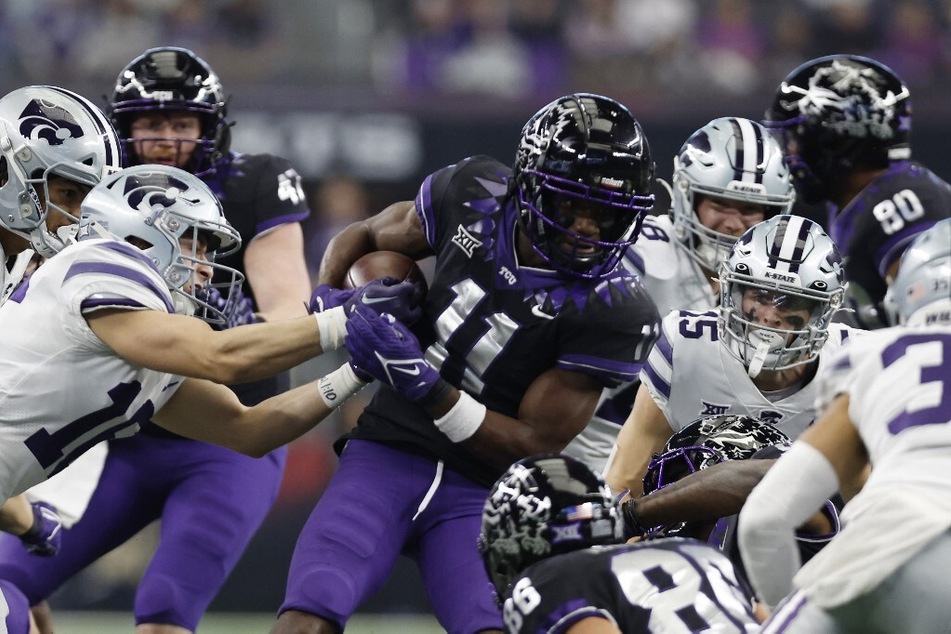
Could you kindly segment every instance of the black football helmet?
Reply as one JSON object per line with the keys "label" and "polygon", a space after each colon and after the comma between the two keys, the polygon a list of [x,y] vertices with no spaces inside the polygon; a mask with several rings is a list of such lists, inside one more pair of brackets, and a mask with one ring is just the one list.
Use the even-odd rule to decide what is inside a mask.
{"label": "black football helmet", "polygon": [[128,164],[133,165],[140,163],[131,140],[131,123],[136,116],[148,111],[185,111],[198,114],[202,122],[202,134],[189,163],[183,168],[199,177],[208,176],[216,170],[218,162],[228,151],[230,144],[230,123],[226,120],[227,100],[218,77],[207,63],[189,49],[168,46],[149,49],[135,59],[120,72],[106,109],[122,141]]}
{"label": "black football helmet", "polygon": [[623,542],[623,522],[610,490],[603,479],[578,460],[562,454],[545,454],[527,458],[513,464],[494,485],[485,503],[478,545],[488,573],[501,601],[511,581],[525,568],[548,557],[597,545],[613,544]]}
{"label": "black football helmet", "polygon": [[[662,453],[653,455],[643,480],[644,493],[647,494],[670,485],[688,475],[724,461],[748,459],[759,450],[776,445],[788,445],[791,441],[786,435],[767,422],[742,415],[721,415],[697,419],[673,435],[667,442]],[[647,532],[650,537],[670,537],[674,536],[702,538],[710,525],[705,522],[680,522],[654,528]]]}
{"label": "black football helmet", "polygon": [[767,422],[743,415],[722,415],[699,418],[671,436],[665,445],[663,452],[652,457],[643,480],[645,494],[667,486],[689,474],[727,460],[747,459],[759,450],[769,446],[790,444],[790,440],[785,434]]}
{"label": "black football helmet", "polygon": [[842,174],[857,166],[886,167],[891,160],[910,158],[911,103],[909,89],[889,67],[866,57],[839,54],[818,58],[801,65],[789,74],[779,86],[764,121],[767,128],[782,134],[787,162],[799,195],[809,204],[829,199],[830,191]]}
{"label": "black football helmet", "polygon": [[[579,93],[561,97],[541,109],[524,126],[516,156],[511,183],[520,211],[520,226],[530,239],[536,252],[554,269],[575,277],[597,279],[613,270],[628,247],[637,237],[643,217],[653,208],[654,197],[651,192],[655,168],[648,142],[640,124],[624,106],[610,98],[593,94]],[[571,207],[586,209],[598,223],[600,234],[596,240],[570,231],[575,215]]]}

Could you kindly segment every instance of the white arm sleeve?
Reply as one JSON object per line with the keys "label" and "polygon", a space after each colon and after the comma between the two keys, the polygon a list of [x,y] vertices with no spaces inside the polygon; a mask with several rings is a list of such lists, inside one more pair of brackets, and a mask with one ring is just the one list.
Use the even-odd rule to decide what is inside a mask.
{"label": "white arm sleeve", "polygon": [[738,522],[738,542],[742,558],[750,580],[760,600],[772,609],[793,590],[792,581],[801,564],[794,536],[795,529],[822,507],[827,498],[838,490],[838,479],[832,466],[822,453],[807,443],[800,441],[794,443],[791,449],[782,456],[753,490],[742,508]]}

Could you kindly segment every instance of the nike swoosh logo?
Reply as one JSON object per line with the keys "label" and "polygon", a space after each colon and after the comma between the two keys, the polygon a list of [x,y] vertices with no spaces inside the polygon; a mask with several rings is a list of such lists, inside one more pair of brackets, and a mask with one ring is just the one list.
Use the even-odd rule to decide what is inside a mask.
{"label": "nike swoosh logo", "polygon": [[540,306],[536,304],[532,306],[531,310],[532,314],[538,317],[549,319],[554,319],[554,316],[547,313],[542,310]]}
{"label": "nike swoosh logo", "polygon": [[372,304],[389,301],[393,298],[389,297],[373,297],[363,296],[360,301],[364,304]]}
{"label": "nike swoosh logo", "polygon": [[163,388],[162,390],[163,392],[175,386],[180,384],[182,382],[180,379],[179,381],[175,381],[170,383]]}
{"label": "nike swoosh logo", "polygon": [[420,375],[421,371],[418,366],[413,365],[412,368],[406,368],[397,366],[393,366],[393,370],[403,373],[410,376],[416,376]]}

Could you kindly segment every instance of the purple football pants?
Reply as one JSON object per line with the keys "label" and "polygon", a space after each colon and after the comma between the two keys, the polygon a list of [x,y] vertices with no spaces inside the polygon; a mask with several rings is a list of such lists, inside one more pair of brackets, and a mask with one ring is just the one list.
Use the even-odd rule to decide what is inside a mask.
{"label": "purple football pants", "polygon": [[495,601],[484,565],[476,546],[487,489],[448,469],[442,470],[435,460],[368,441],[350,440],[340,459],[338,469],[300,534],[291,563],[283,611],[296,610],[317,615],[343,628],[355,609],[384,584],[402,551],[416,562],[436,616],[447,632],[471,634],[486,629],[502,629],[501,615]]}
{"label": "purple football pants", "polygon": [[82,519],[63,533],[61,551],[51,559],[28,554],[15,536],[0,535],[0,579],[10,579],[23,591],[31,605],[49,597],[52,592],[86,566],[124,542],[154,520],[161,518],[161,539],[135,594],[135,623],[173,624],[193,631],[277,497],[286,456],[286,447],[257,460],[221,447],[196,441],[139,434],[110,442],[109,451],[100,482]]}
{"label": "purple football pants", "polygon": [[13,584],[8,581],[0,580],[0,626],[0,630],[7,634],[29,634],[30,629],[29,616],[29,604],[23,593]]}

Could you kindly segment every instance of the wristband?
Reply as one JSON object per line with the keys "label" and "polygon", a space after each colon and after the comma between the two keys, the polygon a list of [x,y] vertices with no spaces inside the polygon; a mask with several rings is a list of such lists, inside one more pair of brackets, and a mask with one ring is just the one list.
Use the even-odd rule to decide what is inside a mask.
{"label": "wristband", "polygon": [[445,415],[434,421],[437,428],[453,442],[458,443],[470,438],[480,427],[485,417],[487,410],[485,405],[477,401],[465,392],[461,390],[459,399]]}
{"label": "wristband", "polygon": [[635,497],[623,502],[621,506],[622,513],[626,529],[625,536],[628,540],[633,537],[642,537],[647,534],[648,530],[642,524],[636,513],[636,507],[637,505]]}
{"label": "wristband", "polygon": [[343,306],[338,306],[322,312],[314,313],[315,319],[318,325],[320,340],[320,344],[323,352],[327,352],[338,349],[343,343],[347,333],[346,328],[347,318]]}
{"label": "wristband", "polygon": [[357,377],[349,363],[345,363],[337,369],[321,378],[317,382],[318,393],[329,410],[334,410],[344,403],[348,398],[363,388],[367,384]]}

